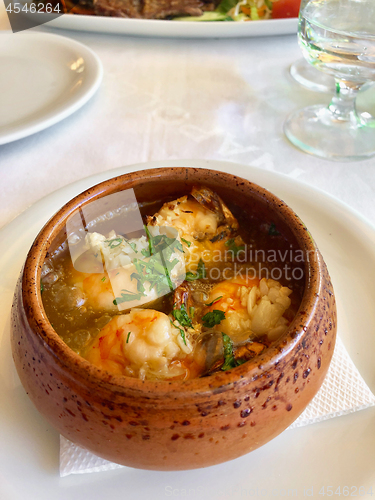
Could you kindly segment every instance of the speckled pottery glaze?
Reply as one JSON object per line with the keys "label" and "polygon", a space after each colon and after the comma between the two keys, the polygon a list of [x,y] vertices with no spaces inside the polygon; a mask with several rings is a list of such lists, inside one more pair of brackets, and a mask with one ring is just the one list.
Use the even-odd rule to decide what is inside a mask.
{"label": "speckled pottery glaze", "polygon": [[[63,436],[104,458],[131,467],[158,470],[181,470],[209,466],[239,457],[265,444],[284,430],[300,415],[319,389],[327,372],[334,348],[336,332],[336,309],[333,289],[326,266],[309,232],[295,213],[282,201],[264,189],[248,181],[229,174],[211,170],[191,168],[159,168],[131,173],[111,179],[89,189],[66,204],[41,230],[29,252],[15,292],[12,317],[12,347],[15,364],[23,386],[37,409]],[[246,213],[255,213],[275,222],[300,249],[315,257],[305,261],[305,290],[298,312],[286,334],[261,355],[234,369],[207,377],[182,382],[150,381],[114,376],[95,367],[73,352],[58,336],[47,319],[42,304],[39,284],[42,264],[48,252],[63,242],[66,220],[70,214],[90,201],[125,189],[134,188],[138,202],[163,199],[184,194],[196,183],[208,185],[227,202],[234,201]]]}

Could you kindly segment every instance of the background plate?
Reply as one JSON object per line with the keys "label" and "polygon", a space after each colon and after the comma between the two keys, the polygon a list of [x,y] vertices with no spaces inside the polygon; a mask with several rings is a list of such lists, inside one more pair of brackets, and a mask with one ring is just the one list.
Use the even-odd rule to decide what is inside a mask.
{"label": "background plate", "polygon": [[153,472],[127,468],[106,472],[58,478],[59,435],[35,409],[22,388],[12,362],[9,339],[11,302],[16,280],[32,241],[43,225],[66,201],[91,186],[105,179],[135,170],[165,166],[194,166],[226,171],[246,178],[272,191],[292,207],[307,225],[316,240],[329,268],[337,297],[340,335],[349,353],[371,390],[375,392],[375,365],[373,360],[375,349],[375,310],[373,303],[375,292],[375,228],[347,206],[323,193],[285,176],[243,165],[225,162],[191,160],[157,162],[120,168],[84,179],[55,192],[37,203],[0,231],[0,300],[2,311],[0,319],[0,493],[1,500],[141,500],[161,500],[169,497],[209,500],[241,500],[249,498],[327,498],[327,487],[332,487],[335,493],[340,486],[341,496],[345,486],[349,495],[371,500],[370,487],[375,488],[375,408],[369,409],[309,426],[286,431],[264,446],[245,456],[230,462],[205,469],[182,472]]}
{"label": "background plate", "polygon": [[191,22],[163,20],[132,19],[98,16],[75,15],[65,14],[48,23],[45,26],[64,29],[128,35],[185,38],[226,38],[283,35],[297,33],[298,18],[280,19],[243,22]]}
{"label": "background plate", "polygon": [[64,119],[85,104],[93,95],[99,87],[102,77],[102,65],[97,56],[88,48],[80,43],[70,39],[56,35],[36,32],[28,32],[13,34],[0,34],[0,144],[4,144],[24,137],[44,129]]}

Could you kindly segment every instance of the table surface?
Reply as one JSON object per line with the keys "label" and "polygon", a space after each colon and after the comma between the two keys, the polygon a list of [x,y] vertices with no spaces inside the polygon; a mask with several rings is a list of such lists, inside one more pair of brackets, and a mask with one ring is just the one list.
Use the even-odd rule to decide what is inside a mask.
{"label": "table surface", "polygon": [[[283,121],[290,112],[307,105],[329,101],[329,95],[310,92],[293,81],[288,72],[290,64],[302,56],[295,35],[242,39],[180,40],[144,38],[55,30],[43,26],[34,30],[63,35],[83,43],[95,51],[103,63],[104,77],[100,89],[90,101],[74,114],[48,129],[23,139],[0,146],[0,228],[43,197],[60,188],[90,175],[126,165],[155,160],[180,159],[211,159],[232,161],[284,174],[290,178],[297,179],[337,197],[375,224],[375,159],[347,163],[327,161],[304,154],[292,146],[283,134]],[[359,97],[359,108],[375,114],[375,92],[371,89]],[[5,10],[0,0],[0,30],[10,30]],[[374,428],[373,412],[366,412],[363,431]],[[327,432],[335,432],[346,423],[339,418],[336,423],[326,423]],[[308,447],[311,434],[301,434],[301,442],[295,444],[295,453],[299,445]],[[286,469],[287,463],[277,471],[280,481]],[[84,487],[87,481],[81,478],[80,487]]]}
{"label": "table surface", "polygon": [[[315,93],[301,87],[290,78],[288,70],[291,63],[302,56],[295,35],[241,39],[211,39],[202,40],[142,38],[58,30],[42,26],[34,30],[59,34],[82,42],[95,51],[103,63],[105,77],[97,94],[82,108],[61,122],[36,134],[0,147],[0,228],[38,200],[57,189],[92,174],[129,164],[155,160],[194,158],[226,160],[255,166],[296,178],[336,196],[375,223],[375,159],[345,163],[327,161],[304,154],[290,144],[283,134],[283,122],[287,114],[306,105],[329,101],[330,95]],[[371,90],[360,96],[359,106],[375,113],[375,92]],[[7,30],[9,26],[4,6],[0,0],[0,29]]]}

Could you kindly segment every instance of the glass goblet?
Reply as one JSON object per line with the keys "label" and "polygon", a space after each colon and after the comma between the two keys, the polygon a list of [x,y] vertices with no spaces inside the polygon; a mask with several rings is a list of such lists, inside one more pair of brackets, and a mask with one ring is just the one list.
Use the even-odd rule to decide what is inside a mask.
{"label": "glass goblet", "polygon": [[318,70],[312,65],[307,62],[303,57],[291,64],[289,70],[290,74],[295,81],[304,87],[312,91],[332,94],[335,90],[335,81],[333,77]]}
{"label": "glass goblet", "polygon": [[375,127],[373,118],[367,113],[358,114],[356,108],[356,95],[364,85],[375,82],[375,0],[302,0],[299,19],[298,38],[305,59],[316,68],[335,78],[335,93],[328,107],[323,105],[311,106],[293,113],[287,119],[284,125],[285,134],[292,143],[304,151],[311,154],[334,160],[349,160],[364,159],[375,155]]}

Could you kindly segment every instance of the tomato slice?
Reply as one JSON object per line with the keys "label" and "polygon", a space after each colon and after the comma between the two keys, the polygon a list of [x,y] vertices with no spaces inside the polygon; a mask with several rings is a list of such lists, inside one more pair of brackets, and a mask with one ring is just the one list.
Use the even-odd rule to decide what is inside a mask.
{"label": "tomato slice", "polygon": [[301,0],[278,0],[273,2],[272,13],[272,18],[276,19],[283,18],[289,18],[298,17]]}

